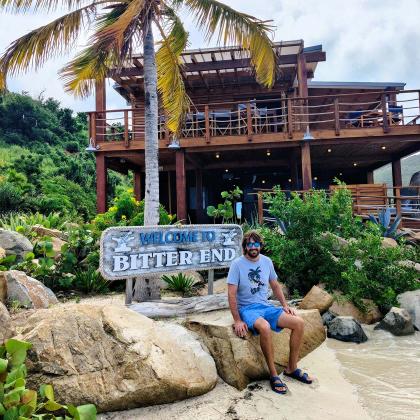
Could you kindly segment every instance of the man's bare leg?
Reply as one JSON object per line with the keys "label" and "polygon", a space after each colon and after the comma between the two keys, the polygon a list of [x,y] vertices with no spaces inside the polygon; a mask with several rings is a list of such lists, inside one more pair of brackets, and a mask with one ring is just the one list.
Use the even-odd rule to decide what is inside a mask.
{"label": "man's bare leg", "polygon": [[[297,364],[299,355],[300,348],[303,340],[304,328],[304,323],[303,319],[298,316],[288,314],[283,312],[279,318],[277,323],[279,327],[283,328],[287,328],[291,330],[290,342],[289,344],[290,348],[289,359],[288,364],[285,369],[286,373],[290,373],[294,372],[297,368]],[[308,377],[309,381],[313,378]]]}

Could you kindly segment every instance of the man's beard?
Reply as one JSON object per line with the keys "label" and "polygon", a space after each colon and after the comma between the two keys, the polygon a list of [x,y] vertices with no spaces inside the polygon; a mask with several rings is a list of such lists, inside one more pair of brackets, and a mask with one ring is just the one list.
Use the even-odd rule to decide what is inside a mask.
{"label": "man's beard", "polygon": [[247,255],[251,257],[251,258],[255,258],[259,255],[260,251],[257,249],[247,249]]}

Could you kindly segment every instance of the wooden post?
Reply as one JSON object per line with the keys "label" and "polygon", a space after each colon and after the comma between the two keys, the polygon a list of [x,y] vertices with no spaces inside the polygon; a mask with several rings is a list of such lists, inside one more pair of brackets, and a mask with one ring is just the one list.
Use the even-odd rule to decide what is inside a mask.
{"label": "wooden post", "polygon": [[134,192],[135,198],[137,201],[141,201],[142,197],[142,184],[141,175],[140,171],[134,171]]}
{"label": "wooden post", "polygon": [[201,223],[203,218],[203,181],[202,170],[200,169],[196,169],[195,173],[196,185],[196,213],[197,223]]}
{"label": "wooden post", "polygon": [[97,116],[96,112],[95,112],[91,114],[91,138],[94,146],[98,145],[97,144],[96,123],[96,116]]}
{"label": "wooden post", "polygon": [[133,280],[134,279],[130,278],[126,280],[126,292],[125,303],[126,305],[130,305],[132,303],[133,291]]}
{"label": "wooden post", "polygon": [[334,101],[334,110],[335,128],[335,135],[338,136],[340,135],[340,119],[339,106],[339,102],[338,98],[335,98]]}
{"label": "wooden post", "polygon": [[214,275],[214,270],[212,269],[208,271],[208,295],[212,295],[213,293]]}
{"label": "wooden post", "polygon": [[106,212],[107,198],[107,172],[105,156],[103,153],[96,153],[96,183],[97,205],[97,213],[102,213]]}
{"label": "wooden post", "polygon": [[104,111],[106,111],[106,93],[105,80],[100,81],[95,81],[95,103],[96,119],[100,121],[94,121],[96,128],[96,134],[100,141],[106,141],[105,132],[106,134],[106,120],[105,122],[106,117]]}
{"label": "wooden post", "polygon": [[393,186],[396,187],[401,187],[402,185],[402,177],[401,164],[401,160],[399,159],[392,161],[392,170]]}
{"label": "wooden post", "polygon": [[367,183],[370,184],[374,184],[374,172],[372,171],[368,171],[367,174]]}
{"label": "wooden post", "polygon": [[177,209],[177,217],[179,221],[185,222],[187,218],[186,188],[185,158],[185,153],[183,149],[181,149],[176,151],[176,187]]}
{"label": "wooden post", "polygon": [[386,98],[386,94],[382,94],[381,99],[381,103],[383,122],[383,131],[384,133],[388,133],[390,131],[388,118],[387,107]]}
{"label": "wooden post", "polygon": [[260,191],[259,191],[257,196],[258,198],[258,220],[259,224],[262,224],[263,222],[263,193]]}
{"label": "wooden post", "polygon": [[252,115],[251,106],[250,102],[247,102],[246,106],[248,107],[246,108],[247,114],[247,129],[248,141],[252,141],[253,128],[252,123]]}
{"label": "wooden post", "polygon": [[128,148],[129,146],[129,132],[128,127],[129,123],[128,114],[128,110],[125,110],[124,113],[124,137],[125,147]]}
{"label": "wooden post", "polygon": [[[396,186],[398,187],[394,187],[395,195],[396,214],[401,217],[402,216],[401,207],[401,190],[400,186]],[[398,227],[402,227],[403,223],[401,220],[401,225]]]}
{"label": "wooden post", "polygon": [[287,104],[287,122],[288,132],[288,136],[291,140],[293,137],[293,127],[292,100],[289,98],[288,97]]}
{"label": "wooden post", "polygon": [[306,67],[306,60],[305,56],[302,51],[297,58],[297,69],[298,91],[298,96],[304,99],[299,100],[301,101],[301,114],[304,114],[299,119],[301,123],[301,129],[305,130],[310,124],[309,112],[307,100],[308,94],[307,74]]}
{"label": "wooden post", "polygon": [[304,142],[301,146],[301,156],[302,174],[302,178],[303,190],[308,190],[312,188],[312,180],[311,165],[311,161],[310,146],[308,142]]}
{"label": "wooden post", "polygon": [[209,106],[207,105],[205,105],[205,137],[206,143],[210,143],[210,129],[209,112]]}

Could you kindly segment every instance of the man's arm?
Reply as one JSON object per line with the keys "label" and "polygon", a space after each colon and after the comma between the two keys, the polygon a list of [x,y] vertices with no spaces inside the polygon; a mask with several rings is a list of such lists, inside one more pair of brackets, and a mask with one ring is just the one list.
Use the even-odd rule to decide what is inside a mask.
{"label": "man's arm", "polygon": [[241,320],[238,309],[236,296],[238,287],[238,285],[228,284],[228,299],[229,305],[234,321],[234,329],[236,334],[240,337],[244,337],[248,330],[247,325]]}
{"label": "man's arm", "polygon": [[289,307],[284,295],[282,288],[277,280],[278,279],[274,279],[269,281],[271,287],[275,296],[279,302],[280,302],[283,307],[285,312],[294,315],[296,315],[296,310],[293,308]]}

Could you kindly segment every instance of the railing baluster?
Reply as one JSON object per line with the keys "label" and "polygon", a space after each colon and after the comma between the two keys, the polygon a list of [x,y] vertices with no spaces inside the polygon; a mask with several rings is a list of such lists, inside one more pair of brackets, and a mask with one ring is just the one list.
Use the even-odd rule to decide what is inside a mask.
{"label": "railing baluster", "polygon": [[96,146],[97,142],[96,131],[96,112],[94,112],[91,114],[91,118],[92,136],[92,141],[94,146]]}
{"label": "railing baluster", "polygon": [[252,123],[252,117],[251,106],[250,102],[247,102],[247,129],[248,141],[252,141],[253,128]]}
{"label": "railing baluster", "polygon": [[287,100],[287,111],[288,119],[287,123],[288,129],[288,136],[291,140],[293,137],[293,133],[292,108],[292,101],[289,97]]}
{"label": "railing baluster", "polygon": [[207,105],[205,105],[205,137],[206,143],[210,143],[210,129],[209,112],[209,106]]}
{"label": "railing baluster", "polygon": [[338,98],[335,98],[334,101],[334,111],[335,129],[335,135],[338,136],[340,135],[340,119],[339,106],[339,102]]}
{"label": "railing baluster", "polygon": [[381,97],[381,103],[383,122],[383,131],[384,133],[388,133],[390,131],[389,126],[388,116],[387,109],[386,94],[382,94]]}
{"label": "railing baluster", "polygon": [[128,110],[125,110],[124,113],[124,135],[125,147],[128,148],[129,146],[129,133],[128,126],[129,122],[128,115]]}

